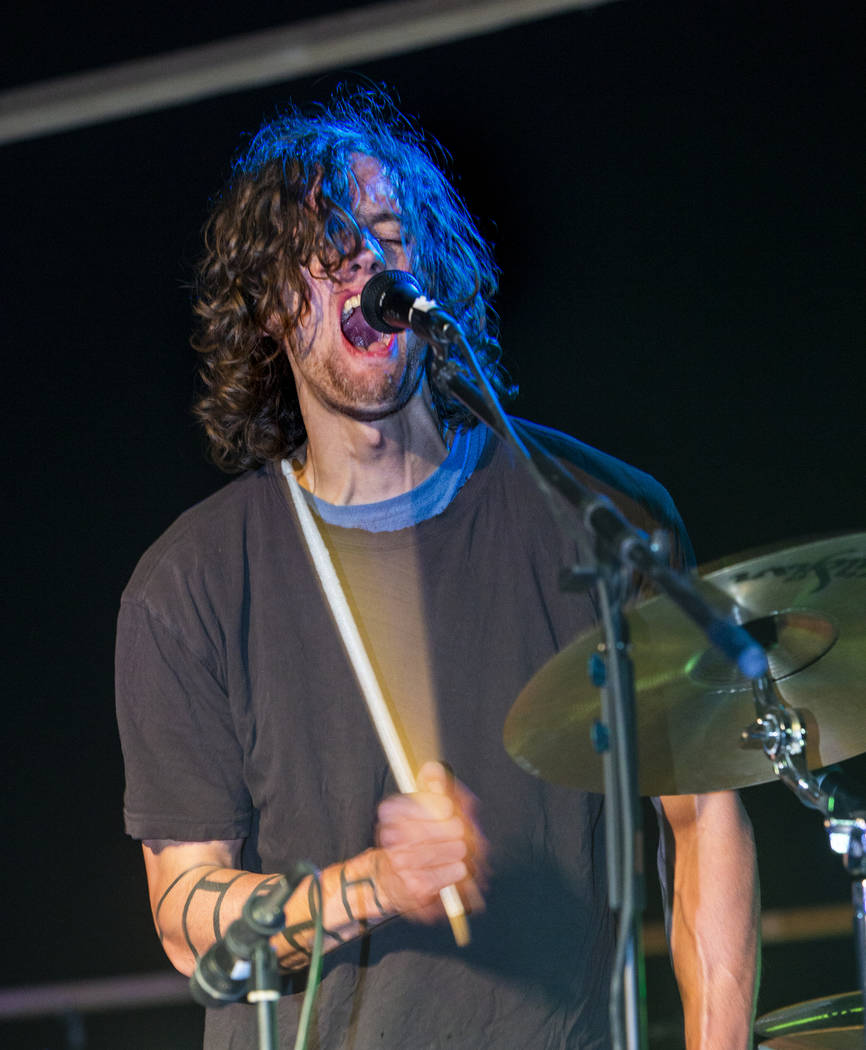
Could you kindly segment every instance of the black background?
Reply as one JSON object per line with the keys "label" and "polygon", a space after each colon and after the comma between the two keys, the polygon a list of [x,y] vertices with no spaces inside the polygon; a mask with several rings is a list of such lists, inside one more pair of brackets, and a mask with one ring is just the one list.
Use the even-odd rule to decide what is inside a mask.
{"label": "black background", "polygon": [[[500,305],[506,360],[522,386],[517,412],[572,433],[656,474],[678,500],[701,562],[772,542],[864,526],[865,510],[863,397],[862,4],[622,2],[364,66],[355,71],[394,86],[403,103],[452,153],[459,186],[496,247],[504,271]],[[122,774],[112,698],[113,625],[120,592],[142,550],[184,509],[226,480],[208,464],[189,412],[193,373],[187,285],[208,203],[242,138],[283,100],[323,97],[342,74],[328,74],[4,148],[2,260],[6,558],[5,835],[2,896],[6,936],[0,983],[8,985],[149,971],[166,966],[151,927],[138,846],[122,835]],[[11,23],[14,52],[3,78],[9,84],[284,21],[285,11],[221,12],[197,23],[195,4],[180,24],[127,15],[124,33],[109,10],[87,21],[37,5],[45,21]],[[819,819],[776,783],[743,792],[756,828],[765,908],[847,901],[848,883],[839,859],[828,852]],[[853,943],[842,939],[767,948],[761,1009],[856,986]],[[196,1009],[88,1022],[89,1046],[195,1046]],[[675,997],[665,961],[650,961],[650,1013],[657,1021],[675,1013]],[[14,1023],[0,1037],[23,1047],[63,1046],[59,1025]]]}

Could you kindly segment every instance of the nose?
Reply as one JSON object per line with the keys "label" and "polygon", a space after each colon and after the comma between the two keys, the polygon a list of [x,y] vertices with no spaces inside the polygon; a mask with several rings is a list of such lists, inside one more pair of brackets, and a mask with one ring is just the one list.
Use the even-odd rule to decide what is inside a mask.
{"label": "nose", "polygon": [[369,230],[361,229],[362,247],[358,254],[346,260],[343,267],[344,271],[348,274],[355,275],[361,273],[372,275],[386,268],[385,256],[381,246],[378,241]]}

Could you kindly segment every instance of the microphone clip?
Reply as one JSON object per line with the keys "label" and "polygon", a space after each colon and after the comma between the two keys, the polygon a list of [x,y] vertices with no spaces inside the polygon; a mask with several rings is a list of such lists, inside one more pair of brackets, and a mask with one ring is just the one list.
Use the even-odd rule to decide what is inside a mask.
{"label": "microphone clip", "polygon": [[223,937],[217,940],[199,959],[190,981],[190,992],[196,1002],[209,1007],[226,1005],[244,998],[278,997],[279,991],[270,939],[285,927],[283,907],[299,882],[282,875],[264,892],[254,893],[244,904],[240,918],[231,923]]}

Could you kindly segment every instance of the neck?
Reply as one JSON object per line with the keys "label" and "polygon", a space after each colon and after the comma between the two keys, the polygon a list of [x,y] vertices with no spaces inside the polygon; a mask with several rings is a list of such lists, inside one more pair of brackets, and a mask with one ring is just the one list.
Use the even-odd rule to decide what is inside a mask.
{"label": "neck", "polygon": [[337,414],[323,417],[317,412],[304,413],[307,436],[306,455],[297,475],[299,484],[326,502],[342,505],[373,503],[398,496],[414,488],[431,475],[447,455],[447,448],[441,436],[425,384],[418,391],[400,411],[379,420],[361,421]]}

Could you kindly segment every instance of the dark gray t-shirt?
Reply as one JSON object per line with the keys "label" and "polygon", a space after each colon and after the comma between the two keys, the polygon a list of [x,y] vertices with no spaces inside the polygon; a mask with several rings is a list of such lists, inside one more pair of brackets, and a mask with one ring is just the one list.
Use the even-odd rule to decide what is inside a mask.
{"label": "dark gray t-shirt", "polygon": [[[327,526],[322,529],[416,763],[441,756],[479,798],[481,824],[490,841],[492,873],[483,914],[471,917],[472,944],[457,950],[447,926],[427,927],[398,919],[327,955],[311,1046],[328,1050],[403,1050],[599,1050],[607,1046],[607,1001],[613,927],[606,900],[602,797],[550,785],[521,771],[503,751],[502,728],[508,710],[531,675],[596,618],[592,596],[560,593],[557,573],[575,557],[523,469],[492,437],[476,470],[443,513],[406,530],[378,533]],[[244,838],[243,867],[256,871],[285,871],[301,858],[323,867],[371,847],[377,803],[395,789],[306,553],[278,466],[272,464],[243,476],[185,514],[145,553],[123,596],[118,630],[117,699],[126,770],[125,820],[128,833],[139,839],[210,840]],[[582,478],[610,495],[638,527],[682,527],[669,497],[650,477],[568,438],[536,429]],[[209,1013],[207,1050],[256,1046],[254,1008],[240,1004]],[[280,1000],[280,1046],[293,1046],[299,994]]]}

